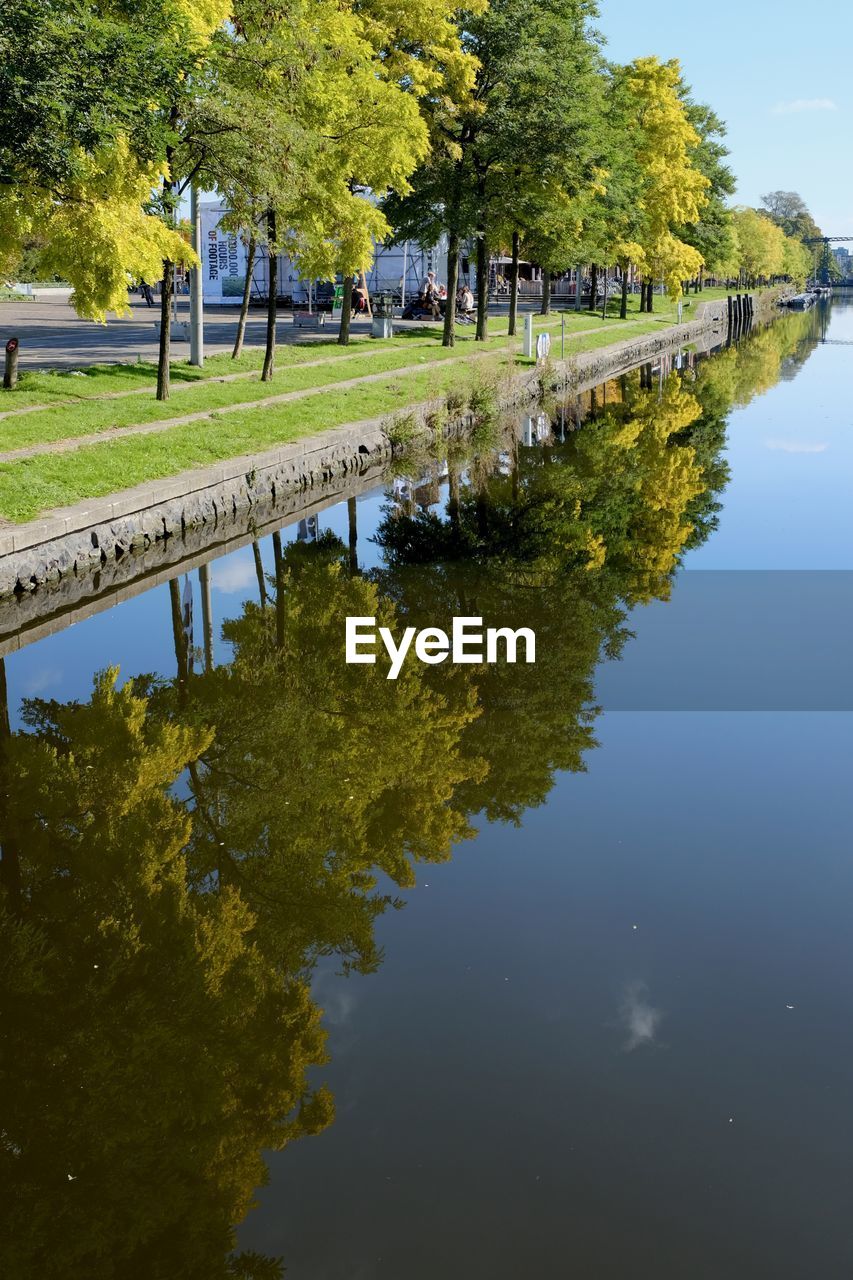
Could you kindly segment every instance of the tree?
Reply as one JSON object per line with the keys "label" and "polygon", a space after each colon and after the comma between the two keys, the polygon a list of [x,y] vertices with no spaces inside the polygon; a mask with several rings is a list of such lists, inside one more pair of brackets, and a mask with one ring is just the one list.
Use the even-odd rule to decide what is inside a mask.
{"label": "tree", "polygon": [[802,240],[821,237],[822,233],[812,216],[804,200],[797,192],[778,190],[766,194],[761,197],[761,204],[772,221],[783,230],[786,235]]}
{"label": "tree", "polygon": [[787,235],[784,240],[781,273],[792,280],[795,284],[802,286],[808,278],[813,268],[813,262],[811,250],[797,238]]}
{"label": "tree", "polygon": [[[486,191],[492,210],[488,218],[498,242],[512,247],[510,334],[514,333],[517,302],[519,248],[523,241],[525,252],[544,268],[543,311],[548,310],[550,275],[576,262],[586,212],[593,196],[603,191],[602,178],[607,150],[603,66],[598,35],[590,25],[598,13],[593,3],[551,3],[507,15],[525,35],[518,42],[517,57],[499,72],[506,100],[494,103],[493,147],[497,156]],[[483,120],[484,136],[490,121]]]}
{"label": "tree", "polygon": [[[330,3],[312,6],[312,20],[329,52],[322,74],[312,77],[304,95],[304,106],[317,141],[297,199],[282,210],[283,242],[305,275],[329,278],[342,273],[346,298],[351,294],[354,276],[367,268],[375,243],[387,239],[390,229],[380,199],[391,188],[405,195],[413,169],[426,158],[430,145],[427,102],[440,102],[443,115],[453,115],[455,103],[468,97],[473,82],[474,61],[461,45],[456,25],[458,0],[440,0],[399,6],[386,0],[355,0],[345,5]],[[341,340],[348,341],[348,326],[344,325]],[[467,8],[475,10],[483,0]]]}
{"label": "tree", "polygon": [[715,275],[723,270],[735,251],[731,215],[726,202],[733,193],[736,185],[734,176],[726,161],[728,151],[723,141],[726,133],[726,125],[709,106],[693,101],[688,85],[681,83],[679,89],[688,120],[695,130],[699,140],[692,154],[692,162],[708,181],[707,200],[700,212],[699,220],[678,229],[679,237],[696,249],[702,255],[703,265],[700,269],[696,287],[700,289],[703,266]]}
{"label": "tree", "polygon": [[753,209],[741,207],[733,210],[732,219],[737,238],[738,266],[747,285],[756,283],[760,279],[782,274],[785,266],[785,237],[780,227],[768,217]]}
{"label": "tree", "polygon": [[165,181],[168,130],[158,107],[173,82],[185,73],[187,43],[184,37],[191,10],[184,2],[173,5],[145,0],[131,11],[73,0],[23,0],[0,26],[0,257],[15,260],[29,241],[42,242],[41,267],[71,280],[73,304],[81,315],[104,321],[107,311],[128,312],[127,284],[141,278],[158,279],[163,256],[189,264],[193,254],[184,240],[151,210],[152,194]]}
{"label": "tree", "polygon": [[[588,24],[597,11],[593,0],[494,0],[491,5],[466,14],[460,24],[460,45],[478,69],[470,100],[463,99],[451,113],[443,102],[432,102],[431,129],[433,145],[429,160],[414,174],[410,196],[396,194],[386,207],[397,239],[414,238],[433,244],[442,230],[448,232],[450,288],[460,245],[466,238],[475,245],[477,269],[477,339],[486,339],[490,246],[504,242],[514,245],[516,260],[520,240],[537,210],[544,241],[548,218],[559,223],[566,203],[588,184],[588,172],[600,144],[596,131],[600,110],[598,43]],[[453,343],[453,320],[450,306],[444,337],[445,346]]]}
{"label": "tree", "polygon": [[640,58],[624,69],[624,86],[631,105],[629,113],[633,158],[641,178],[637,204],[641,217],[634,230],[637,239],[620,245],[621,256],[633,260],[647,276],[646,310],[651,310],[653,278],[662,278],[672,296],[677,298],[683,281],[696,275],[702,263],[701,253],[676,235],[677,228],[698,222],[712,184],[695,161],[701,138],[691,122],[680,93],[681,77],[678,61],[662,63],[655,58]]}

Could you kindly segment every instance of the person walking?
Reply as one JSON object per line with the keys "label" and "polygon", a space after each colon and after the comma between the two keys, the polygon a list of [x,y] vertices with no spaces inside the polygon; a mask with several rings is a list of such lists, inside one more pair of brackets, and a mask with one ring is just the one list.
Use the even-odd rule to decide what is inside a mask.
{"label": "person walking", "polygon": [[427,309],[434,320],[438,320],[441,315],[441,301],[440,290],[436,278],[435,272],[431,269],[427,275],[427,279],[423,291],[423,299]]}

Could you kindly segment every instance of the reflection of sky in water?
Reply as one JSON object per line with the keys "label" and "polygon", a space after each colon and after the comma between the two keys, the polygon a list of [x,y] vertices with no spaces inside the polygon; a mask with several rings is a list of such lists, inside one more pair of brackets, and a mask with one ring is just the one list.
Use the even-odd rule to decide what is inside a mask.
{"label": "reflection of sky in water", "polygon": [[[850,381],[853,346],[818,345],[793,379],[782,381],[747,406],[730,414],[727,453],[733,475],[723,496],[719,529],[705,545],[692,552],[687,561],[688,568],[782,569],[853,568],[853,419],[851,412]],[[830,338],[853,344],[853,299],[832,303]]]}

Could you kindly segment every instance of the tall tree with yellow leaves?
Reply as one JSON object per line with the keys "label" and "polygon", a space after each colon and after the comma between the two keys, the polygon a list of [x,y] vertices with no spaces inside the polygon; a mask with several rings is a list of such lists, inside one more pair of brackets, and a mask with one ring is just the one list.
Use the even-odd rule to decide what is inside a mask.
{"label": "tall tree with yellow leaves", "polygon": [[695,162],[700,137],[690,120],[680,93],[681,72],[677,61],[662,63],[655,57],[640,58],[624,68],[623,81],[630,105],[627,117],[631,153],[640,184],[635,207],[639,216],[631,237],[617,247],[619,256],[633,261],[646,276],[642,309],[652,311],[654,279],[662,279],[672,297],[678,297],[682,281],[695,275],[702,263],[702,254],[677,236],[674,228],[697,222],[708,197],[710,183]]}

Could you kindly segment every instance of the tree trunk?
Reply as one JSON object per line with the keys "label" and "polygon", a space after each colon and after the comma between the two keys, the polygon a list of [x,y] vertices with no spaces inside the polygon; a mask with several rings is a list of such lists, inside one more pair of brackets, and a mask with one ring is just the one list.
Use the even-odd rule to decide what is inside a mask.
{"label": "tree trunk", "polygon": [[517,325],[518,294],[519,261],[520,239],[519,234],[516,229],[512,234],[511,290],[510,294],[508,336],[515,336]]}
{"label": "tree trunk", "polygon": [[457,464],[448,458],[448,503],[447,508],[450,527],[454,536],[454,541],[458,540],[460,529],[460,489],[459,470]]}
{"label": "tree trunk", "polygon": [[276,330],[278,278],[278,266],[276,236],[276,211],[271,209],[267,212],[267,235],[269,292],[266,335],[266,346],[261,381],[270,381],[274,375],[275,367]]}
{"label": "tree trunk", "polygon": [[7,749],[12,736],[9,715],[5,660],[0,657],[0,885],[4,890],[9,910],[14,917],[19,918],[21,914],[21,887],[20,850],[8,823],[8,790],[11,785],[7,755]]}
{"label": "tree trunk", "polygon": [[488,322],[489,258],[485,230],[481,227],[478,232],[477,239],[476,261],[477,265],[477,321],[475,339],[479,341],[486,341],[488,334]]}
{"label": "tree trunk", "polygon": [[589,311],[594,311],[596,304],[598,277],[598,268],[597,264],[592,264],[591,269],[590,296],[588,307]]}
{"label": "tree trunk", "polygon": [[352,575],[358,573],[358,553],[357,549],[358,543],[357,504],[355,497],[351,497],[347,500],[348,522],[348,534],[349,568]]}
{"label": "tree trunk", "polygon": [[285,619],[284,604],[285,600],[284,587],[284,565],[280,530],[276,530],[272,535],[274,554],[276,593],[275,605],[276,615],[276,643],[279,650],[284,649],[285,629]]}
{"label": "tree trunk", "polygon": [[654,280],[650,279],[648,283],[647,302],[647,310],[650,314],[654,312]]}
{"label": "tree trunk", "polygon": [[189,660],[187,640],[184,630],[180,593],[179,578],[175,577],[169,581],[170,605],[177,673],[178,694],[179,702],[183,704],[186,700],[188,690]]}
{"label": "tree trunk", "polygon": [[628,269],[623,267],[622,272],[621,288],[620,311],[620,319],[627,319],[628,295]]}
{"label": "tree trunk", "polygon": [[251,293],[251,289],[256,250],[256,241],[254,235],[251,235],[247,246],[247,257],[246,276],[240,313],[234,347],[232,353],[232,359],[238,359],[242,353]]}
{"label": "tree trunk", "polygon": [[261,607],[265,609],[267,602],[267,593],[261,553],[259,544],[257,540],[252,540],[252,546]]}
{"label": "tree trunk", "polygon": [[455,343],[455,328],[456,294],[458,286],[459,264],[459,237],[457,232],[451,231],[448,237],[448,264],[447,297],[444,320],[442,343],[443,347],[453,347]]}
{"label": "tree trunk", "polygon": [[545,267],[542,272],[542,300],[540,314],[546,316],[550,314],[551,308],[551,270]]}
{"label": "tree trunk", "polygon": [[209,562],[199,566],[199,580],[202,610],[203,637],[206,673],[212,671],[214,666],[214,646],[211,593],[210,570]]}
{"label": "tree trunk", "polygon": [[162,286],[160,327],[158,357],[158,369],[156,399],[160,401],[168,401],[170,394],[170,349],[171,327],[171,308],[174,274],[174,263],[170,260],[164,260]]}
{"label": "tree trunk", "polygon": [[353,275],[346,275],[343,281],[343,292],[340,325],[337,343],[344,346],[349,345],[352,310],[352,298],[355,282]]}

